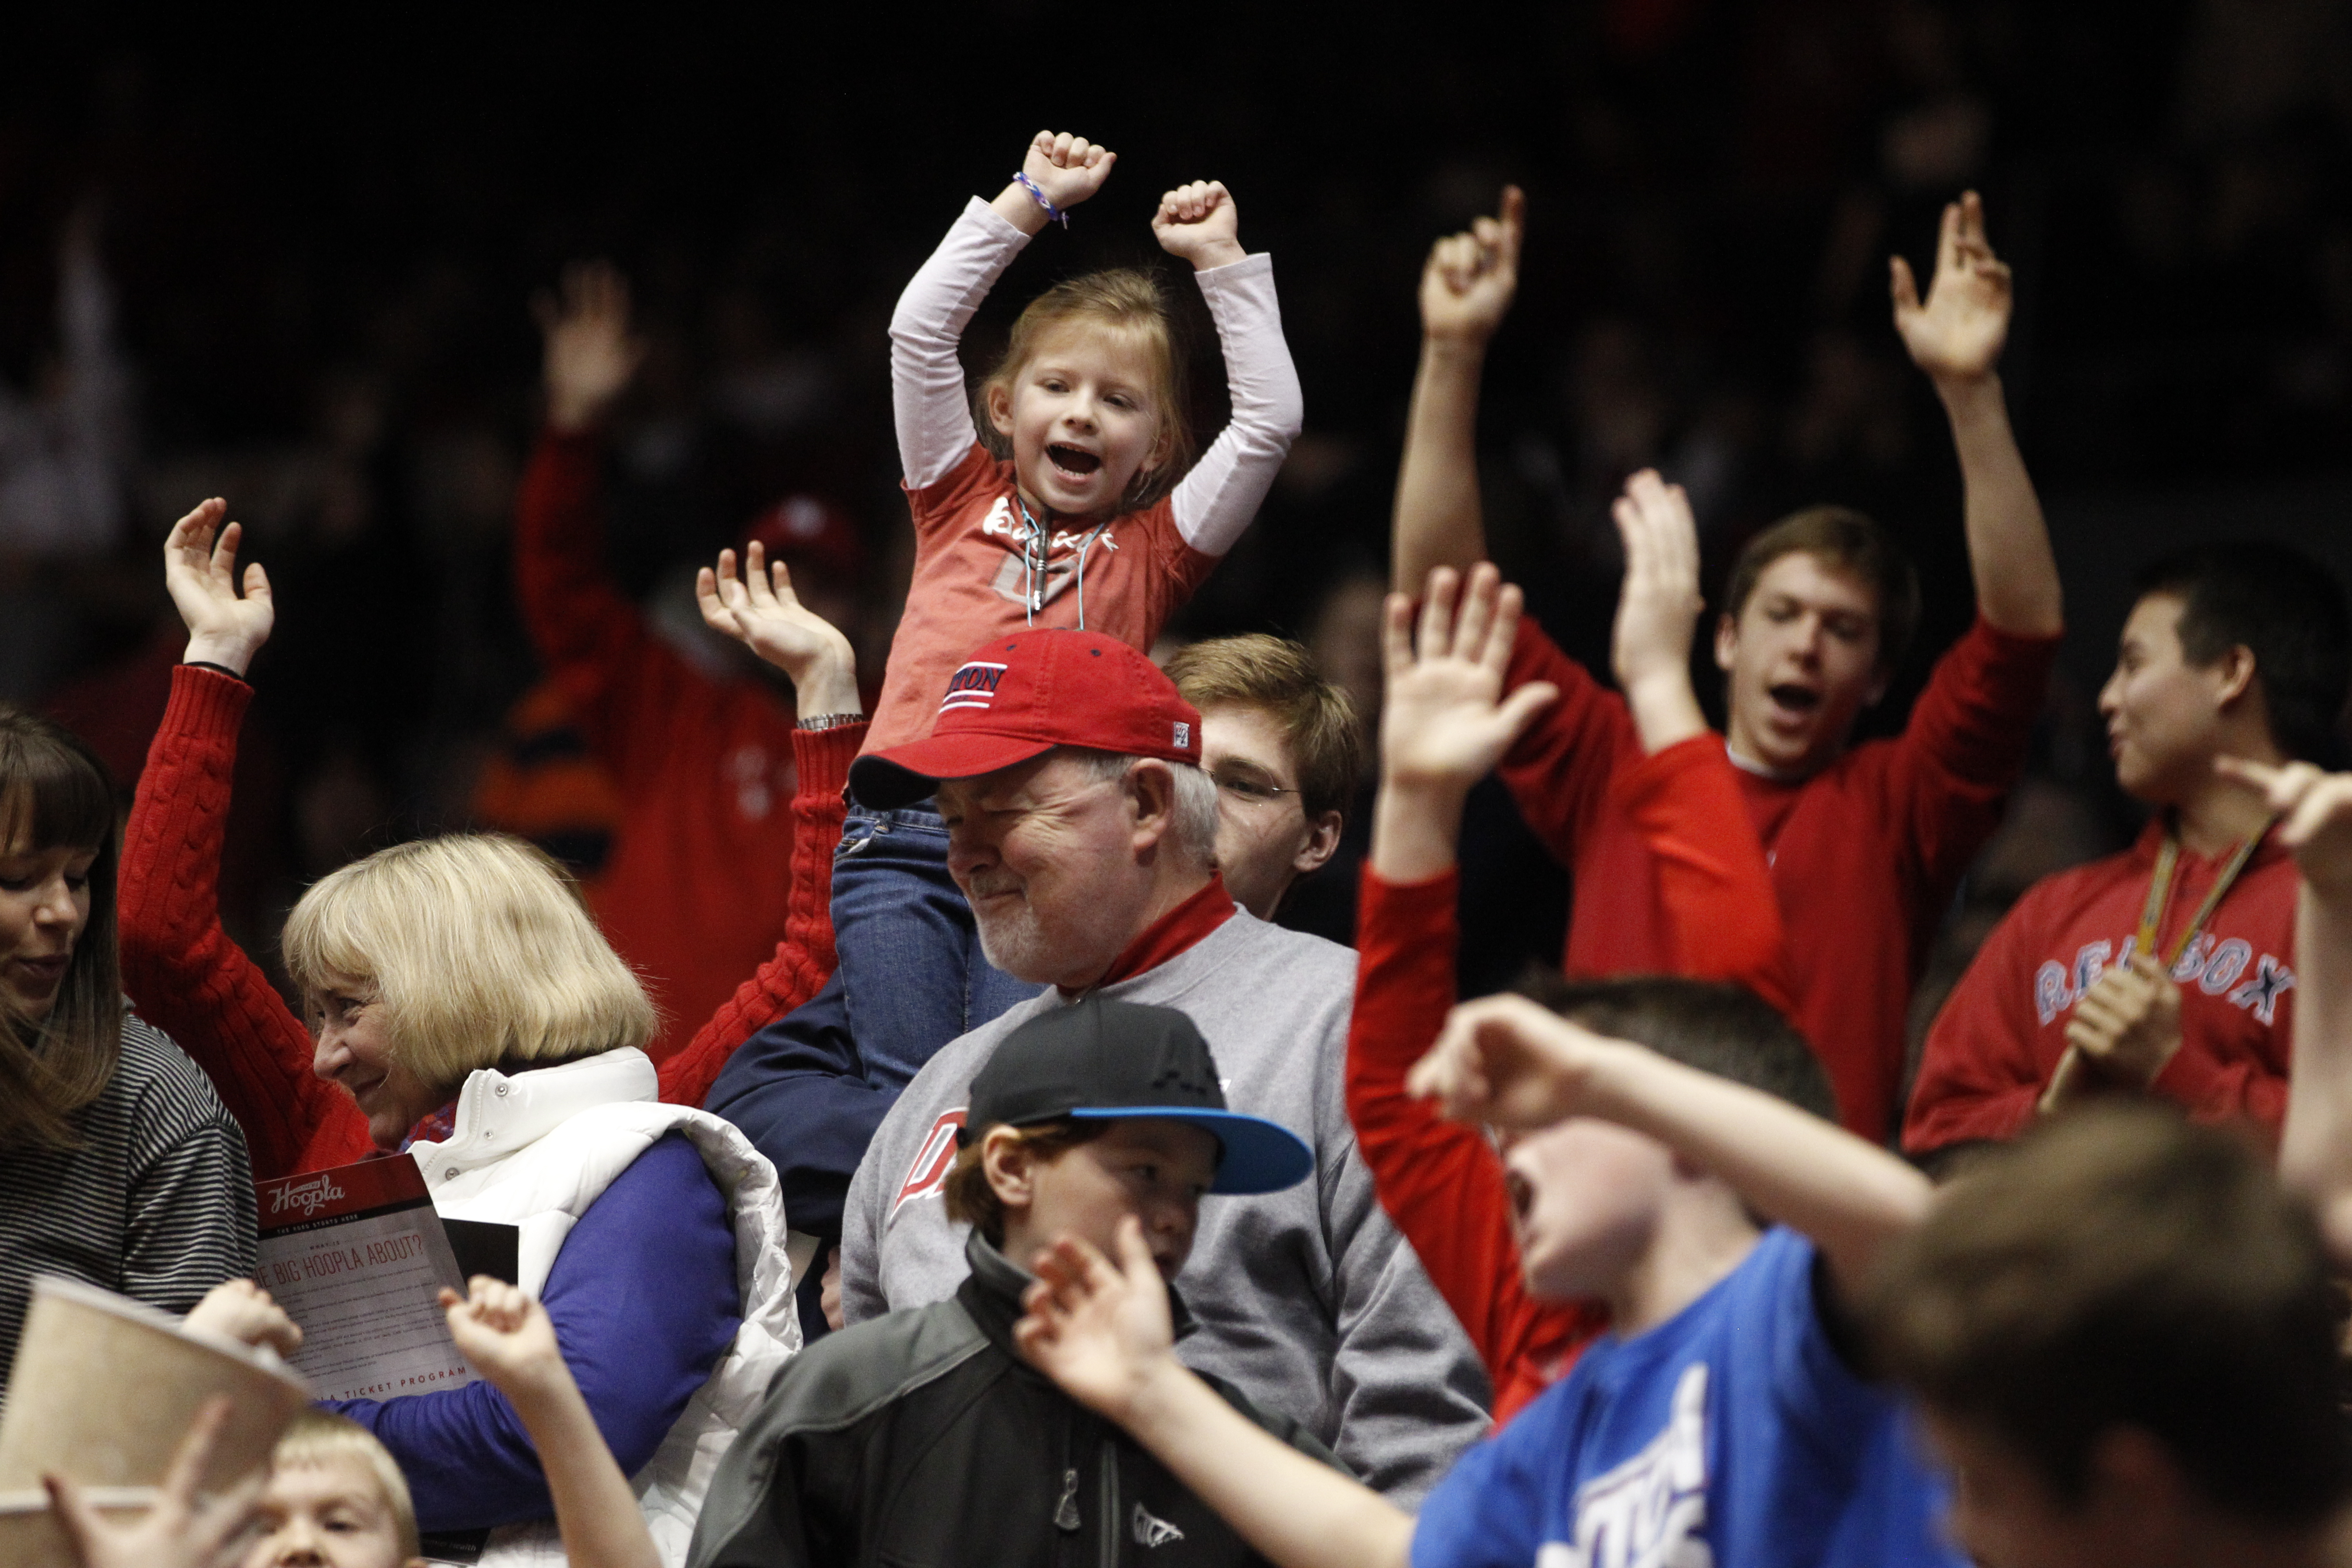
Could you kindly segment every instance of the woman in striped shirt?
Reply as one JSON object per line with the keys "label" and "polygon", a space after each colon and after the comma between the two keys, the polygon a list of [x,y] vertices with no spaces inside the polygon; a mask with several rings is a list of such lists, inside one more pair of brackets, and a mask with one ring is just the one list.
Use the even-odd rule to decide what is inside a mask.
{"label": "woman in striped shirt", "polygon": [[252,1179],[243,1136],[202,1073],[167,1037],[124,1011],[116,941],[115,876],[118,853],[115,794],[101,763],[79,738],[48,720],[0,703],[0,1365],[13,1358],[35,1274],[64,1274],[174,1312],[186,1312],[215,1283],[253,1271],[257,1238]]}

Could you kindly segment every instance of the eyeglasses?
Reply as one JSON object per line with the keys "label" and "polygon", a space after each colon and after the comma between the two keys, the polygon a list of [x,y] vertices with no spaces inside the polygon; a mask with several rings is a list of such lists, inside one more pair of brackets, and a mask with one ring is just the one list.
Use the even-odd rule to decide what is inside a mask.
{"label": "eyeglasses", "polygon": [[1286,795],[1296,795],[1300,792],[1295,787],[1279,786],[1255,775],[1228,773],[1212,773],[1213,782],[1221,789],[1248,802],[1261,804],[1272,802]]}

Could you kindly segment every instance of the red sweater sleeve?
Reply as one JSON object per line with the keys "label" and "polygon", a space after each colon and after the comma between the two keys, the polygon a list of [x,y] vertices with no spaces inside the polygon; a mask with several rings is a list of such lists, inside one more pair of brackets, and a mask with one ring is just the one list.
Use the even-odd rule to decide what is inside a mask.
{"label": "red sweater sleeve", "polygon": [[1898,745],[1899,820],[1907,823],[1922,872],[1938,905],[1998,826],[2004,800],[2024,768],[2032,723],[2042,709],[2061,637],[2023,637],[2000,631],[1980,617],[1940,658],[1911,713]]}
{"label": "red sweater sleeve", "polygon": [[1657,885],[1674,945],[1675,973],[1696,978],[1738,983],[1754,991],[1784,1014],[1793,1016],[1796,1003],[1788,973],[1782,917],[1761,846],[1720,737],[1711,732],[1693,737],[1627,766],[1615,782],[1616,798],[1642,836],[1657,868]]}
{"label": "red sweater sleeve", "polygon": [[674,731],[667,721],[687,689],[710,684],[649,629],[637,607],[620,593],[605,572],[599,500],[601,447],[597,437],[547,432],[535,449],[519,489],[514,575],[525,625],[541,662],[571,699],[590,746],[626,790],[658,762]]}
{"label": "red sweater sleeve", "polygon": [[1501,1423],[1551,1384],[1582,1346],[1606,1325],[1599,1308],[1538,1303],[1525,1289],[1510,1224],[1511,1204],[1500,1164],[1487,1142],[1469,1127],[1444,1121],[1428,1102],[1412,1099],[1403,1091],[1407,1071],[1433,1041],[1454,998],[1458,877],[1453,872],[1416,885],[1391,885],[1365,868],[1359,915],[1360,971],[1350,1026],[1346,1083],[1349,1112],[1380,1200],[1479,1351],[1496,1389],[1496,1419]]}
{"label": "red sweater sleeve", "polygon": [[345,1092],[312,1075],[310,1037],[259,969],[225,933],[218,917],[217,879],[239,728],[252,693],[246,682],[184,664],[173,671],[170,700],[138,785],[125,836],[119,902],[123,983],[142,1016],[171,1035],[204,1069],[245,1133],[257,1178],[350,1163],[374,1152],[364,1118]]}
{"label": "red sweater sleeve", "polygon": [[1612,783],[1620,766],[1643,754],[1631,717],[1619,695],[1601,686],[1582,666],[1567,656],[1530,616],[1521,616],[1505,679],[1506,692],[1535,680],[1551,681],[1561,691],[1559,700],[1538,714],[1497,770],[1527,824],[1562,867],[1573,869],[1577,847],[1587,826],[1605,808]]}
{"label": "red sweater sleeve", "polygon": [[683,1047],[660,1065],[660,1092],[665,1102],[699,1106],[736,1048],[765,1025],[793,1011],[822,988],[837,966],[830,903],[832,858],[845,814],[845,790],[848,767],[864,743],[868,726],[861,722],[818,732],[795,729],[793,740],[799,783],[793,806],[796,821],[785,933],[773,952]]}

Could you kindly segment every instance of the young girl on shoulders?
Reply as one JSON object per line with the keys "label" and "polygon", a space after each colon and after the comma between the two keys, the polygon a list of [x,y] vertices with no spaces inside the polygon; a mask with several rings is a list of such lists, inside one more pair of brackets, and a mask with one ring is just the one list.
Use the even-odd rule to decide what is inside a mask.
{"label": "young girl on shoulders", "polygon": [[[917,546],[911,585],[865,752],[927,737],[951,678],[989,638],[1031,628],[1083,627],[1147,649],[1252,520],[1301,424],[1299,384],[1281,333],[1269,257],[1244,252],[1234,197],[1220,182],[1195,183],[1165,193],[1150,223],[1162,249],[1191,263],[1219,335],[1231,391],[1232,422],[1194,462],[1173,300],[1153,272],[1126,268],[1070,277],[1031,301],[1015,322],[1004,357],[971,395],[957,353],[961,332],[1001,273],[1037,233],[1098,193],[1117,163],[1111,151],[1068,133],[1040,132],[1025,151],[1021,170],[990,203],[973,199],[901,296],[891,324],[894,413]],[[940,1047],[1034,990],[994,971],[981,953],[969,911],[946,870],[946,827],[921,796],[891,791],[893,769],[854,769],[851,808],[835,871],[834,911],[848,1006],[871,1071],[897,1089]]]}

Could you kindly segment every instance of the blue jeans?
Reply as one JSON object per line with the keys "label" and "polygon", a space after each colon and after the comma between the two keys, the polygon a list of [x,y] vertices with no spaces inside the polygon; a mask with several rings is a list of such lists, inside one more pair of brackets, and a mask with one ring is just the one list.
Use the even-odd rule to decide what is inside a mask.
{"label": "blue jeans", "polygon": [[[803,1005],[751,1036],[724,1067],[705,1102],[708,1109],[737,1124],[777,1168],[791,1225],[830,1246],[839,1240],[845,1190],[875,1131],[903,1088],[940,1047],[1040,990],[996,971],[982,954],[970,909],[946,870],[946,830],[937,813],[922,807],[877,813],[852,803],[835,864],[833,906],[840,965],[826,984]],[[812,1340],[826,1331],[815,1296],[824,1261],[823,1251],[799,1293],[803,1330]]]}
{"label": "blue jeans", "polygon": [[868,1081],[895,1095],[941,1046],[1036,994],[1040,986],[1014,979],[993,967],[982,953],[972,913],[947,869],[947,829],[929,804],[884,812],[864,806],[852,798],[834,865],[832,910],[847,1016]]}

